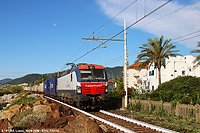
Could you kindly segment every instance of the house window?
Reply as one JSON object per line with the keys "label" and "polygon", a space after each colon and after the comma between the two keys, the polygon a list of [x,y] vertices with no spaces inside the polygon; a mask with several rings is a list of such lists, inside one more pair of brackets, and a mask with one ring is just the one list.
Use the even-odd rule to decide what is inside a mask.
{"label": "house window", "polygon": [[184,77],[185,75],[185,71],[183,69],[182,74]]}
{"label": "house window", "polygon": [[154,86],[152,86],[152,90],[154,91]]}
{"label": "house window", "polygon": [[149,71],[149,76],[151,76],[151,71]]}
{"label": "house window", "polygon": [[152,75],[153,77],[154,75],[154,71],[153,69],[151,73]]}
{"label": "house window", "polygon": [[149,72],[149,76],[154,76],[154,70],[150,71]]}

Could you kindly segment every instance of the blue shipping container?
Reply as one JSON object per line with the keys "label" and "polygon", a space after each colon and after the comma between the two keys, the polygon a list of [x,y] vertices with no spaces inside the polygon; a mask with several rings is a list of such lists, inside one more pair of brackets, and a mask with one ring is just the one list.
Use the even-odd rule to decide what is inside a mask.
{"label": "blue shipping container", "polygon": [[57,77],[53,78],[49,80],[49,84],[50,88],[48,93],[54,95],[58,94],[57,93]]}
{"label": "blue shipping container", "polygon": [[50,89],[49,82],[48,80],[44,82],[44,93],[49,93],[49,87]]}

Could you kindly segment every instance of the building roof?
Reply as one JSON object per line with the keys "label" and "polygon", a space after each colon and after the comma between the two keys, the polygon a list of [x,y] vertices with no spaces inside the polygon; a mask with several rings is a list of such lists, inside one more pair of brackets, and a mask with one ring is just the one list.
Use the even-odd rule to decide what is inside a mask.
{"label": "building roof", "polygon": [[[136,63],[131,65],[126,68],[128,69],[138,69],[140,64],[143,62],[138,62]],[[147,69],[148,67],[148,65],[146,65],[146,66],[141,69]]]}

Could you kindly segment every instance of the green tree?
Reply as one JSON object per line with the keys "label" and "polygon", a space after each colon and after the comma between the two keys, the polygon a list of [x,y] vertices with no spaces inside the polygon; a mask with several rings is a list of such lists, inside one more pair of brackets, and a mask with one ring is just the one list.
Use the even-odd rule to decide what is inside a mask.
{"label": "green tree", "polygon": [[28,85],[33,86],[34,86],[34,81],[33,81]]}
{"label": "green tree", "polygon": [[[197,57],[196,55],[195,61],[194,59],[193,63],[199,62],[195,65],[196,68],[199,64],[200,66],[200,55],[199,55]],[[189,52],[191,53],[200,53],[200,49],[196,49],[191,51]],[[200,42],[199,40],[197,47],[200,47]]]}
{"label": "green tree", "polygon": [[116,87],[117,91],[119,91],[123,90],[124,87],[123,80],[122,78],[121,78],[114,78],[114,84],[116,81],[117,85],[117,89]]}
{"label": "green tree", "polygon": [[43,75],[41,75],[39,79],[40,84],[41,83],[45,81],[46,79],[47,78]]}
{"label": "green tree", "polygon": [[163,41],[163,36],[161,36],[161,37],[158,41],[158,38],[154,38],[154,40],[150,39],[148,39],[148,43],[147,44],[143,44],[141,45],[143,46],[138,48],[142,49],[140,54],[137,56],[137,60],[134,62],[136,63],[140,61],[142,61],[142,62],[139,67],[139,71],[140,70],[144,67],[149,64],[150,67],[153,62],[155,64],[155,68],[153,69],[157,68],[158,69],[158,73],[159,79],[158,77],[159,83],[160,86],[161,82],[161,66],[166,66],[165,61],[166,58],[169,58],[169,56],[176,56],[181,54],[179,54],[175,53],[180,51],[178,50],[173,50],[176,46],[169,44],[171,40],[171,39]]}

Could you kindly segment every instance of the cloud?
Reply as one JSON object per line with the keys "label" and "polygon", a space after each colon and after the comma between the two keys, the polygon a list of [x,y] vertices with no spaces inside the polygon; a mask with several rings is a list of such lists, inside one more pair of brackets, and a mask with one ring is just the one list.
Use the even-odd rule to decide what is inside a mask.
{"label": "cloud", "polygon": [[[153,34],[158,37],[162,35],[167,39],[172,38],[172,39],[178,37],[200,30],[200,16],[199,18],[200,10],[200,5],[199,3],[195,3],[186,7],[183,7],[186,5],[182,5],[176,2],[171,2],[146,18],[135,25],[131,28],[138,29]],[[115,18],[115,23],[118,25],[123,25],[124,18],[127,22],[128,26],[134,22],[155,9],[167,1],[161,0],[146,0],[145,4],[143,0],[139,0],[131,6],[130,7]],[[104,14],[111,18],[117,14],[126,7],[133,1],[131,0],[97,0],[97,3],[100,7]],[[190,48],[196,48],[197,44],[197,41],[199,41],[199,37],[197,37],[187,41],[179,42]],[[200,31],[199,33],[193,34],[184,38],[180,38],[179,40],[181,40],[194,36],[199,35]],[[175,12],[172,12],[176,10],[179,10]],[[170,13],[172,13],[170,15],[166,15]],[[130,32],[133,29],[129,29]],[[163,17],[162,19],[157,19],[160,18]],[[177,39],[175,42],[178,41]],[[177,9],[182,9],[180,10]]]}

